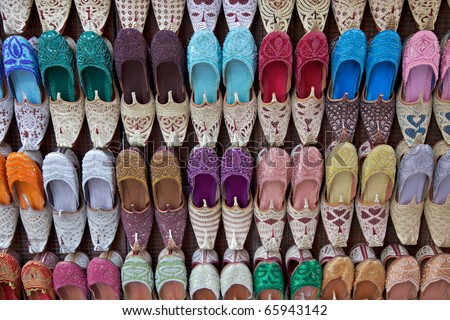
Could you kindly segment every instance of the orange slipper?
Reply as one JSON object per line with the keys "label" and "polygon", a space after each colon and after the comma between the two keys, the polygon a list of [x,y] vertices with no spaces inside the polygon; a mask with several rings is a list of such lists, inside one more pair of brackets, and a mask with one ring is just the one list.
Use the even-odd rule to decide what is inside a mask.
{"label": "orange slipper", "polygon": [[1,205],[5,205],[7,206],[11,204],[11,195],[6,174],[6,160],[4,156],[0,154],[0,203]]}

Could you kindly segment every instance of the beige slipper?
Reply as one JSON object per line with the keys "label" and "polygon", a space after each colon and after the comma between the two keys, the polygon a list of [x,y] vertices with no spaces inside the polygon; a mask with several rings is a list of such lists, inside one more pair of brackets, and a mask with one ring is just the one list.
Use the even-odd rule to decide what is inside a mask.
{"label": "beige slipper", "polygon": [[317,27],[320,31],[323,31],[326,23],[330,7],[331,0],[296,0],[297,7],[297,11],[299,15],[300,20],[306,32],[310,32],[313,28],[313,27]]}
{"label": "beige slipper", "polygon": [[332,0],[332,8],[335,19],[339,30],[341,34],[350,29],[359,29],[363,18],[367,0],[342,1],[340,0]]}
{"label": "beige slipper", "polygon": [[397,30],[400,20],[404,2],[404,0],[369,0],[369,4],[372,15],[379,32],[387,29],[393,30]]}
{"label": "beige slipper", "polygon": [[280,31],[287,32],[291,19],[294,7],[295,1],[293,0],[258,0],[258,5],[261,18],[265,29],[267,33],[274,31]]}
{"label": "beige slipper", "polygon": [[66,24],[70,12],[72,0],[56,0],[52,1],[44,0],[35,0],[36,6],[39,13],[39,17],[42,27],[42,32],[49,30],[54,30],[62,33]]}
{"label": "beige slipper", "polygon": [[441,0],[408,0],[409,6],[415,21],[419,30],[434,30],[434,26],[437,19],[441,3]]}
{"label": "beige slipper", "polygon": [[22,34],[27,26],[34,0],[24,0],[20,1],[14,0],[2,0],[0,3],[0,11],[3,22],[3,28],[4,32],[8,35],[17,34]]}

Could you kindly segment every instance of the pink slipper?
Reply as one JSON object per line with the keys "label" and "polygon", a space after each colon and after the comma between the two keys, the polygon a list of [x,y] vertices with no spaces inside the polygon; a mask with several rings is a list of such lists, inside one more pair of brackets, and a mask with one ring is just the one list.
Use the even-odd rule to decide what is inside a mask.
{"label": "pink slipper", "polygon": [[87,270],[87,281],[88,287],[92,294],[94,299],[99,300],[119,300],[121,289],[121,280],[119,268],[123,263],[121,256],[116,252],[109,251],[104,253],[98,258],[93,258],[89,264]]}

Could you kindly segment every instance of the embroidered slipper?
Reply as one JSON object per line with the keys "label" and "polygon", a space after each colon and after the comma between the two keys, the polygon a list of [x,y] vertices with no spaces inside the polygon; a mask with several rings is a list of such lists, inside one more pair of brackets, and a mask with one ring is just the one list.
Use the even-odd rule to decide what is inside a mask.
{"label": "embroidered slipper", "polygon": [[[132,28],[138,30],[141,34],[144,29],[150,5],[151,0],[115,0],[116,7],[116,11],[119,17],[120,22],[122,29]],[[132,48],[131,43],[129,48]]]}
{"label": "embroidered slipper", "polygon": [[354,281],[354,267],[350,258],[346,255],[342,248],[333,247],[333,246],[329,244],[321,248],[319,255],[319,259],[320,265],[324,266],[323,269],[323,276],[321,298],[323,300],[349,300],[351,296],[351,292]]}
{"label": "embroidered slipper", "polygon": [[431,93],[435,86],[438,79],[438,70],[440,57],[438,40],[435,34],[430,31],[419,31],[412,36],[405,44],[403,54],[403,80],[397,95],[397,116],[403,136],[409,146],[416,144],[420,144],[425,142],[429,124],[431,119],[432,105]]}
{"label": "embroidered slipper", "polygon": [[275,31],[268,34],[263,40],[261,44],[259,56],[259,68],[260,90],[258,97],[258,117],[267,141],[271,145],[279,146],[283,144],[289,124],[291,109],[290,95],[289,94],[291,84],[292,68],[292,47],[289,36],[285,32]]}
{"label": "embroidered slipper", "polygon": [[0,143],[3,141],[8,131],[13,117],[14,109],[14,100],[8,85],[7,80],[5,76],[3,64],[2,47],[2,43],[0,39],[0,109],[2,112],[0,115]]}
{"label": "embroidered slipper", "polygon": [[292,114],[294,122],[302,144],[311,144],[316,143],[320,130],[323,116],[325,109],[325,101],[324,94],[328,73],[329,58],[328,49],[328,43],[325,33],[314,31],[308,33],[301,38],[297,45],[295,56],[295,90],[292,94]]}
{"label": "embroidered slipper", "polygon": [[325,229],[328,239],[334,247],[346,247],[354,211],[354,199],[356,195],[356,188],[358,180],[358,156],[355,148],[350,142],[341,142],[341,143],[330,146],[325,165],[326,175],[326,181],[324,190],[321,197],[321,214]]}
{"label": "embroidered slipper", "polygon": [[201,30],[207,30],[213,32],[216,26],[220,11],[222,2],[222,0],[210,0],[206,1],[192,0],[187,0],[187,6],[192,25],[195,33]]}
{"label": "embroidered slipper", "polygon": [[49,30],[54,30],[61,34],[62,34],[66,24],[70,12],[72,1],[70,0],[59,0],[55,1],[41,0],[35,0],[36,6],[39,13],[39,17],[41,24],[43,33]]}
{"label": "embroidered slipper", "polygon": [[53,277],[52,273],[51,268],[44,263],[38,260],[29,260],[23,267],[21,271],[21,278],[24,289],[26,295],[26,299],[31,300],[56,300],[56,294],[54,288],[53,281]]}
{"label": "embroidered slipper", "polygon": [[220,300],[220,277],[217,269],[219,260],[216,250],[209,250],[197,249],[194,253],[192,259],[192,270],[189,279],[189,292],[192,300]]}
{"label": "embroidered slipper", "polygon": [[256,0],[240,0],[242,1],[234,0],[223,0],[223,8],[228,27],[230,30],[237,27],[243,27],[249,29],[254,19],[255,14],[257,9],[258,1]]}
{"label": "embroidered slipper", "polygon": [[119,213],[119,205],[120,201],[116,200],[116,192],[115,187],[116,183],[115,170],[115,160],[111,151],[105,150],[94,149],[87,152],[83,158],[82,167],[82,188],[86,204],[87,216],[91,238],[94,247],[94,251],[107,251],[112,243],[115,237],[119,223],[120,216]]}
{"label": "embroidered slipper", "polygon": [[292,245],[286,252],[285,262],[289,280],[289,287],[290,297],[291,300],[315,300],[319,299],[321,293],[322,279],[322,269],[319,262],[314,258],[309,250],[299,249],[296,245]]}
{"label": "embroidered slipper", "polygon": [[2,270],[0,277],[0,300],[20,300],[21,284],[21,273],[20,262],[15,257],[16,253],[20,259],[20,257],[17,252],[13,252],[12,249],[8,249],[4,252],[0,252],[0,267]]}
{"label": "embroidered slipper", "polygon": [[[81,252],[79,252],[66,256],[65,261],[58,262],[53,272],[53,280],[55,292],[61,300],[88,300],[88,295],[89,291],[87,284],[86,268],[89,263],[89,259],[87,255]],[[82,264],[77,261],[82,259],[84,263]],[[73,258],[77,257],[77,260]]]}
{"label": "embroidered slipper", "polygon": [[104,29],[106,22],[108,18],[111,6],[111,0],[86,1],[84,0],[74,0],[77,12],[82,25],[84,31],[92,31],[99,35],[101,35]]}
{"label": "embroidered slipper", "polygon": [[[189,122],[189,99],[184,84],[185,54],[180,40],[174,32],[166,30],[161,30],[153,38],[151,45],[151,50],[153,73],[156,89],[156,113],[159,125],[165,141],[168,146],[181,146],[184,140]],[[153,2],[154,7],[156,2]]]}
{"label": "embroidered slipper", "polygon": [[369,142],[365,142],[359,149],[359,156],[361,167],[361,182],[359,187],[356,205],[356,211],[359,223],[363,232],[364,237],[370,247],[378,247],[382,246],[385,238],[389,215],[389,202],[394,188],[396,168],[396,157],[394,149],[388,145],[381,145],[374,147]]}
{"label": "embroidered slipper", "polygon": [[101,254],[100,257],[93,258],[90,262],[87,268],[87,281],[88,287],[94,300],[119,300],[121,292],[121,279],[119,270],[123,264],[122,258],[118,252],[112,251],[108,251]]}
{"label": "embroidered slipper", "polygon": [[159,30],[168,30],[172,31],[176,33],[179,29],[182,22],[184,13],[185,5],[186,0],[174,0],[169,2],[165,0],[152,0],[152,4]]}
{"label": "embroidered slipper", "polygon": [[116,165],[117,184],[121,200],[121,217],[122,221],[128,241],[133,251],[137,252],[146,249],[153,223],[153,210],[148,189],[146,163],[142,155],[137,150],[131,149],[121,151],[117,158]]}
{"label": "embroidered slipper", "polygon": [[244,249],[236,250],[228,248],[225,252],[223,258],[223,267],[220,276],[220,280],[221,292],[223,300],[248,300],[252,299],[253,285],[252,275],[249,268],[250,262],[250,254]]}
{"label": "embroidered slipper", "polygon": [[129,252],[121,269],[121,281],[124,294],[124,299],[129,300],[154,300],[154,276],[152,268],[152,260],[150,255],[147,251],[143,250],[138,252]]}
{"label": "embroidered slipper", "polygon": [[254,288],[254,295],[256,300],[284,300],[285,287],[282,266],[282,262],[281,253],[273,251],[268,253],[263,245],[255,251],[254,260],[254,272],[253,276]]}
{"label": "embroidered slipper", "polygon": [[250,153],[247,149],[233,147],[226,150],[222,157],[221,168],[221,181],[222,211],[223,221],[228,247],[232,250],[243,250],[245,241],[249,232],[253,218],[253,198],[251,190],[253,171],[253,160]]}
{"label": "embroidered slipper", "polygon": [[265,31],[269,34],[274,31],[278,31],[287,32],[288,30],[292,15],[295,4],[295,0],[283,0],[279,1],[263,0],[258,0],[259,11],[263,24]]}
{"label": "embroidered slipper", "polygon": [[254,213],[257,229],[263,245],[268,252],[279,252],[283,236],[286,219],[286,193],[291,175],[291,162],[288,153],[282,149],[273,147],[261,150],[258,156],[257,171],[257,182],[258,186],[256,191]]}
{"label": "embroidered slipper", "polygon": [[316,28],[322,32],[323,32],[327,19],[331,2],[331,0],[296,0],[297,11],[301,22],[304,29],[307,33],[311,31]]}
{"label": "embroidered slipper", "polygon": [[441,4],[441,0],[428,1],[412,0],[408,0],[409,6],[417,26],[419,30],[434,30],[434,26],[436,22]]}
{"label": "embroidered slipper", "polygon": [[320,214],[320,191],[322,183],[324,171],[324,162],[319,150],[315,147],[299,145],[292,150],[291,157],[292,174],[290,178],[291,188],[287,203],[287,212],[289,225],[296,245],[300,249],[311,249],[313,244]]}
{"label": "embroidered slipper", "polygon": [[12,201],[12,198],[10,189],[7,178],[6,167],[6,157],[10,154],[4,155],[0,154],[0,205],[3,206],[7,206],[11,205]]}
{"label": "embroidered slipper", "polygon": [[397,147],[398,171],[398,177],[392,200],[390,206],[391,216],[396,232],[398,238],[403,245],[416,245],[419,235],[422,214],[425,203],[425,199],[429,192],[433,178],[434,164],[433,152],[430,146],[422,144],[412,146],[409,150],[403,140]]}
{"label": "embroidered slipper", "polygon": [[386,144],[388,140],[395,114],[395,95],[393,90],[401,57],[401,41],[399,35],[394,31],[388,29],[377,34],[370,43],[368,50],[367,62],[365,66],[366,76],[365,86],[361,103],[361,116],[365,130],[372,144]]}
{"label": "embroidered slipper", "polygon": [[433,245],[427,245],[418,250],[416,258],[422,266],[422,275],[420,289],[420,300],[450,300],[450,254],[441,252],[443,251]]}
{"label": "embroidered slipper", "polygon": [[337,42],[332,54],[332,72],[331,83],[328,90],[326,98],[326,112],[328,120],[333,132],[334,140],[341,141],[352,141],[356,128],[359,112],[360,101],[359,96],[359,89],[367,53],[366,37],[362,31],[354,29],[346,32],[341,36]]}
{"label": "embroidered slipper", "polygon": [[188,163],[188,178],[190,186],[189,209],[190,220],[200,249],[213,249],[219,227],[221,214],[220,188],[219,167],[219,159],[213,148],[204,148],[197,146],[191,151]]}
{"label": "embroidered slipper", "polygon": [[158,294],[160,300],[185,300],[187,296],[186,292],[187,288],[187,273],[184,254],[181,249],[175,248],[171,250],[164,248],[158,256],[158,262],[155,273],[155,283]]}
{"label": "embroidered slipper", "polygon": [[386,269],[386,283],[385,287],[386,291],[386,300],[415,300],[418,294],[420,281],[420,266],[414,257],[410,256],[407,250],[403,246],[394,244],[386,247],[381,254],[381,258]]}
{"label": "embroidered slipper", "polygon": [[437,142],[433,148],[435,163],[435,167],[433,185],[425,202],[425,209],[424,211],[427,224],[433,241],[437,246],[444,247],[450,247],[450,241],[449,216],[447,213],[450,208],[449,194],[450,158],[450,147],[442,140]]}
{"label": "embroidered slipper", "polygon": [[347,31],[351,29],[360,29],[361,24],[363,19],[365,7],[366,7],[367,0],[344,1],[336,0],[332,0],[331,6],[332,8],[336,23],[341,34],[343,34]]}
{"label": "embroidered slipper", "polygon": [[40,71],[44,84],[48,87],[50,94],[50,110],[53,126],[58,147],[66,147],[71,148],[77,139],[83,125],[85,113],[84,102],[84,97],[78,79],[75,74],[74,49],[76,45],[74,41],[70,38],[65,38],[55,31],[50,30],[45,32],[40,36],[38,44],[40,49],[38,54]]}
{"label": "embroidered slipper", "polygon": [[450,43],[449,41],[450,33],[447,33],[441,41],[441,50],[440,73],[440,77],[436,87],[433,93],[433,108],[435,119],[443,137],[448,145],[450,142],[450,74],[449,70],[450,64]]}
{"label": "embroidered slipper", "polygon": [[187,221],[188,211],[186,200],[182,190],[181,169],[178,158],[175,155],[172,148],[160,147],[153,156],[151,162],[151,171],[153,198],[155,203],[155,216],[165,246],[170,250],[174,248],[180,248],[182,245]]}
{"label": "embroidered slipper", "polygon": [[[10,202],[10,205],[0,204],[0,249],[5,249],[10,247],[13,241],[15,232],[19,217],[19,211],[18,207],[14,202]],[[2,166],[5,167],[4,161],[3,159],[3,164],[1,164],[2,160],[0,160],[0,170],[3,170],[4,173],[6,169],[1,169]],[[0,185],[0,189],[4,186],[9,190],[9,185],[8,187],[7,182],[5,185]],[[6,175],[4,177],[6,180]]]}
{"label": "embroidered slipper", "polygon": [[218,138],[222,116],[222,96],[219,89],[220,85],[222,52],[219,43],[216,37],[211,31],[205,30],[201,30],[194,33],[189,43],[187,57],[190,84],[192,91],[190,109],[192,118],[192,122],[198,139],[202,146],[209,145],[214,146]]}
{"label": "embroidered slipper", "polygon": [[385,269],[383,263],[378,259],[377,259],[374,251],[368,244],[358,244],[353,247],[350,252],[350,257],[353,263],[356,265],[355,270],[355,278],[353,286],[353,291],[352,300],[382,300],[382,296],[384,291],[385,281]]}
{"label": "embroidered slipper", "polygon": [[9,35],[16,34],[22,34],[27,26],[30,16],[34,0],[26,0],[20,1],[10,0],[6,0],[0,2],[0,12],[2,17],[3,23],[3,29],[5,34]]}
{"label": "embroidered slipper", "polygon": [[374,20],[378,30],[381,31],[389,29],[396,31],[398,28],[400,20],[404,2],[404,0],[368,0],[370,9]]}

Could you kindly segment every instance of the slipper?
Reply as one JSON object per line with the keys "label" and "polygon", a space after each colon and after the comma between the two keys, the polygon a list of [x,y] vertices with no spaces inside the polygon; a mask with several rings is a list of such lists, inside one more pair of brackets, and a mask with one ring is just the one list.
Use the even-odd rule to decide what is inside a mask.
{"label": "slipper", "polygon": [[285,150],[273,147],[261,150],[258,156],[257,173],[257,189],[255,197],[255,202],[254,213],[257,229],[263,245],[268,252],[276,252],[280,250],[286,219],[286,193],[291,175],[290,162],[289,156]]}
{"label": "slipper", "polygon": [[[161,30],[153,38],[151,45],[151,52],[153,73],[156,89],[156,113],[159,125],[165,141],[168,146],[181,146],[184,141],[189,121],[189,99],[184,85],[185,53],[182,44],[176,33],[166,30]],[[154,7],[156,2],[153,2]]]}
{"label": "slipper", "polygon": [[205,1],[191,0],[187,0],[187,6],[192,25],[195,33],[201,30],[207,30],[213,32],[216,26],[220,11],[222,2],[222,0],[213,0]]}
{"label": "slipper", "polygon": [[151,91],[148,73],[149,65],[149,50],[146,42],[142,34],[137,29],[122,29],[117,35],[115,42],[114,54],[115,67],[122,93],[120,113],[128,142],[133,146],[145,146],[151,133],[155,116],[156,109],[152,91]]}
{"label": "slipper", "polygon": [[151,233],[153,222],[153,210],[148,189],[146,163],[142,155],[137,150],[131,149],[121,151],[117,158],[116,165],[117,184],[121,200],[121,218],[128,242],[134,252],[145,250]]}
{"label": "slipper", "polygon": [[[88,296],[89,290],[87,286],[87,282],[86,269],[89,262],[89,259],[87,255],[81,252],[76,252],[78,253],[66,256],[65,261],[58,262],[53,272],[53,280],[55,292],[61,300],[88,300]],[[78,255],[78,259],[82,258],[86,265],[79,265],[76,260],[71,259]]]}
{"label": "slipper", "polygon": [[289,225],[296,245],[300,249],[311,249],[314,241],[320,213],[320,191],[322,183],[324,171],[324,165],[322,156],[316,147],[299,145],[292,150],[291,157],[292,174],[290,178],[291,188],[287,203],[287,212]]}
{"label": "slipper", "polygon": [[15,203],[11,203],[8,205],[0,204],[0,249],[5,249],[10,247],[13,241],[17,225],[19,218],[19,211],[18,207]]}
{"label": "slipper", "polygon": [[3,64],[2,47],[2,43],[0,39],[0,110],[2,110],[2,114],[0,114],[0,143],[4,140],[9,128],[13,117],[14,107],[14,101],[13,96],[10,91],[4,72]]}
{"label": "slipper", "polygon": [[0,204],[2,207],[11,205],[12,201],[12,198],[10,189],[7,178],[6,165],[6,157],[0,154]]}
{"label": "slipper", "polygon": [[366,59],[367,48],[365,34],[359,30],[353,29],[344,33],[337,42],[332,54],[332,71],[331,84],[329,87],[326,98],[326,112],[329,123],[333,132],[334,140],[341,141],[352,141],[356,127],[359,114],[360,99],[359,98],[359,89]]}
{"label": "slipper", "polygon": [[[328,42],[324,33],[315,31],[306,34],[301,38],[297,45],[295,53],[295,90],[292,94],[292,113],[294,122],[302,144],[316,143],[320,130],[325,106],[324,91],[326,87],[326,81],[328,74],[329,57],[328,50]],[[297,3],[304,1],[298,1]]]}
{"label": "slipper", "polygon": [[119,269],[123,266],[123,262],[122,258],[118,252],[109,251],[101,254],[100,257],[93,258],[90,262],[87,268],[87,284],[94,300],[119,300],[121,292],[121,281]]}
{"label": "slipper", "polygon": [[320,265],[324,265],[323,270],[323,275],[321,297],[322,300],[349,300],[351,296],[351,292],[354,281],[354,267],[350,258],[346,256],[342,248],[333,247],[332,245],[328,244],[320,249],[319,259]]}
{"label": "slipper", "polygon": [[143,250],[138,252],[129,252],[122,267],[121,274],[121,282],[125,300],[154,300],[154,276],[152,268],[152,260],[150,255],[147,251]]}
{"label": "slipper", "polygon": [[389,29],[396,31],[398,28],[401,17],[403,6],[405,0],[368,0],[370,9],[374,20],[378,30],[381,31]]}
{"label": "slipper", "polygon": [[319,262],[314,258],[309,250],[299,249],[296,245],[292,245],[286,252],[285,262],[289,280],[289,284],[290,300],[318,300],[321,294],[322,278],[322,269]]}
{"label": "slipper", "polygon": [[220,276],[220,282],[221,292],[223,300],[251,300],[253,296],[253,284],[252,275],[249,268],[250,260],[250,254],[244,249],[236,250],[228,248],[225,252],[223,258],[223,267]]}
{"label": "slipper", "polygon": [[20,262],[15,258],[16,251],[14,255],[11,249],[6,250],[6,252],[0,252],[0,268],[2,269],[2,273],[0,276],[0,300],[21,300],[21,271]]}
{"label": "slipper", "polygon": [[341,34],[343,34],[347,31],[353,29],[360,29],[361,24],[364,16],[364,11],[366,6],[367,0],[344,1],[336,0],[332,0],[331,5],[336,23]]}
{"label": "slipper", "polygon": [[104,29],[110,12],[111,4],[111,0],[88,1],[82,0],[74,0],[76,8],[82,27],[85,32],[90,31],[94,32],[99,35],[101,35]]}
{"label": "slipper", "polygon": [[52,272],[49,266],[44,263],[40,261],[34,260],[29,260],[23,267],[21,271],[21,278],[22,282],[25,292],[27,300],[56,300],[56,295],[53,284],[53,277]]}
{"label": "slipper", "polygon": [[434,26],[436,22],[441,4],[441,0],[428,1],[424,2],[419,0],[408,0],[409,6],[413,17],[419,30],[434,30]]}
{"label": "slipper", "polygon": [[253,160],[250,153],[247,149],[233,147],[227,149],[223,155],[221,165],[221,181],[222,211],[223,221],[228,247],[232,250],[242,250],[249,232],[253,217],[253,198],[251,190],[253,171]]}
{"label": "slipper", "polygon": [[179,29],[182,22],[184,13],[185,5],[186,0],[174,0],[170,1],[162,0],[152,0],[152,4],[159,30],[169,30],[176,33]]}
{"label": "slipper", "polygon": [[396,164],[396,157],[394,149],[388,145],[380,145],[373,147],[368,141],[359,148],[359,156],[361,167],[361,182],[359,187],[356,205],[356,211],[359,223],[363,232],[364,237],[370,247],[378,247],[382,246],[385,238],[389,215],[389,202],[392,195],[395,182]]}
{"label": "slipper", "polygon": [[236,0],[223,0],[223,9],[229,30],[239,27],[243,27],[249,29],[254,19],[257,8],[258,2],[257,0],[238,1]]}
{"label": "slipper", "polygon": [[437,247],[437,248],[433,245],[427,245],[418,250],[416,258],[422,266],[422,274],[419,300],[450,300],[450,254],[444,253]]}
{"label": "slipper", "polygon": [[219,227],[221,214],[220,188],[219,167],[219,160],[213,148],[204,148],[197,146],[191,151],[188,163],[188,179],[190,187],[189,210],[190,221],[200,249],[213,249]]}
{"label": "slipper", "polygon": [[194,253],[192,259],[192,270],[189,279],[189,291],[191,300],[220,300],[220,277],[217,268],[219,259],[216,250],[209,250],[197,249]]}
{"label": "slipper", "polygon": [[440,73],[440,77],[433,94],[433,110],[436,121],[441,133],[447,144],[450,144],[450,74],[449,70],[450,64],[450,40],[449,42],[450,33],[447,33],[441,41],[441,50]]}
{"label": "slipper", "polygon": [[422,144],[412,146],[409,150],[404,140],[397,147],[398,169],[398,178],[390,206],[391,216],[396,232],[398,238],[403,245],[416,245],[419,235],[422,214],[425,203],[425,199],[429,192],[433,176],[434,166],[434,161],[433,152],[430,146]]}
{"label": "slipper", "polygon": [[386,291],[386,300],[415,300],[418,295],[420,280],[420,268],[418,263],[414,257],[410,256],[407,250],[403,246],[394,244],[385,248],[381,254],[381,258],[386,269],[386,283],[385,287]]}
{"label": "slipper", "polygon": [[255,251],[254,260],[254,273],[253,275],[254,291],[255,300],[284,300],[285,287],[282,266],[282,261],[281,254],[275,251],[267,252],[265,246],[259,248]]}
{"label": "slipper", "polygon": [[55,2],[50,2],[46,0],[35,0],[36,6],[39,13],[39,18],[41,23],[42,29],[44,33],[49,30],[54,30],[59,33],[62,34],[69,16],[70,11],[72,2],[71,0],[59,0]]}
{"label": "slipper", "polygon": [[435,163],[435,167],[433,185],[425,202],[425,208],[424,212],[428,228],[434,243],[440,247],[450,247],[450,242],[449,215],[447,214],[450,207],[449,197],[450,193],[448,187],[450,179],[450,147],[442,140],[437,142],[433,148]]}
{"label": "slipper", "polygon": [[291,84],[292,68],[292,47],[289,36],[285,33],[280,31],[275,31],[268,34],[263,40],[261,44],[259,58],[259,66],[260,92],[258,96],[258,117],[265,136],[270,145],[282,145],[286,135],[289,124],[291,109],[290,95],[289,94]]}
{"label": "slipper", "polygon": [[258,0],[259,11],[263,24],[265,31],[269,34],[274,31],[278,31],[287,32],[288,30],[292,15],[295,4],[295,0],[284,0],[278,1],[262,0]]}
{"label": "slipper", "polygon": [[6,0],[0,2],[0,12],[2,17],[3,23],[3,29],[6,35],[18,34],[22,34],[25,30],[26,26],[27,27],[34,1],[32,0],[14,1],[16,0]]}
{"label": "slipper", "polygon": [[385,279],[385,269],[383,263],[378,259],[377,259],[374,251],[368,244],[358,244],[353,247],[350,252],[350,257],[353,263],[356,265],[355,270],[355,278],[353,286],[352,300],[382,300],[382,296],[384,291]]}
{"label": "slipper", "polygon": [[85,114],[84,101],[84,96],[81,90],[80,85],[75,73],[74,49],[76,45],[71,38],[65,38],[55,31],[46,31],[40,36],[38,44],[40,49],[38,55],[41,74],[44,84],[49,88],[50,96],[50,111],[56,139],[59,147],[66,147],[71,148],[75,142],[81,130],[83,123]]}
{"label": "slipper", "polygon": [[[143,32],[146,22],[150,5],[151,0],[115,0],[116,8],[116,12],[117,12],[122,29],[132,28],[137,30],[141,33]],[[130,45],[130,49],[134,47]]]}
{"label": "slipper", "polygon": [[424,143],[427,134],[432,112],[432,103],[431,94],[437,82],[439,72],[438,70],[440,57],[438,40],[435,34],[430,31],[419,31],[412,36],[405,44],[403,54],[403,80],[397,95],[397,116],[403,136],[409,146]]}
{"label": "slipper", "polygon": [[58,241],[60,248],[60,253],[71,253],[75,252],[81,243],[86,225],[87,216],[86,211],[86,207],[83,200],[80,207],[74,212],[67,212],[57,211],[53,208],[53,221],[55,228]]}
{"label": "slipper", "polygon": [[328,15],[331,2],[331,0],[296,0],[297,11],[304,30],[307,33],[311,31],[316,28],[322,32],[324,30]]}
{"label": "slipper", "polygon": [[185,300],[187,296],[186,292],[187,288],[187,273],[184,253],[178,248],[171,250],[164,248],[158,256],[158,262],[155,273],[155,285],[160,300]]}
{"label": "slipper", "polygon": [[182,190],[181,169],[179,161],[173,152],[173,148],[160,147],[153,156],[151,162],[151,174],[153,197],[155,205],[155,216],[166,249],[181,248],[186,228],[188,212],[187,203]]}
{"label": "slipper", "polygon": [[324,190],[321,197],[321,214],[327,235],[328,239],[334,247],[346,247],[350,232],[354,209],[354,199],[356,195],[356,188],[358,180],[358,159],[355,147],[350,142],[341,142],[332,148],[333,144],[329,148],[329,153],[326,157],[326,182]]}

